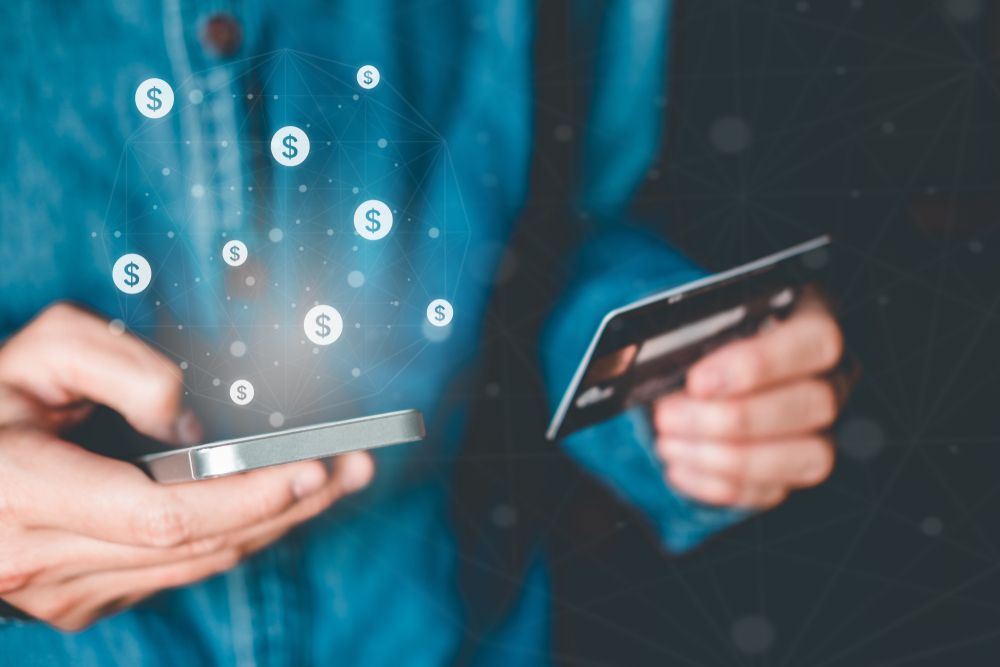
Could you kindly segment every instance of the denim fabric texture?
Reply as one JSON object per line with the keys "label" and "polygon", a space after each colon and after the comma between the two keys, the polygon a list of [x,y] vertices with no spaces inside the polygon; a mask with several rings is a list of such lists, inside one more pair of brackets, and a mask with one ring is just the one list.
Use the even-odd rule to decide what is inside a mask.
{"label": "denim fabric texture", "polygon": [[[434,288],[451,296],[457,314],[449,338],[418,356],[380,366],[387,389],[355,392],[347,408],[308,412],[305,422],[406,407],[420,408],[433,428],[429,442],[377,453],[377,482],[228,573],[186,588],[167,591],[77,634],[62,633],[41,624],[10,620],[0,624],[0,666],[54,665],[441,665],[450,663],[463,640],[463,602],[456,582],[456,539],[448,518],[448,470],[465,423],[466,409],[440,400],[457,376],[475,367],[492,274],[527,194],[532,145],[532,55],[536,7],[528,1],[412,3],[389,0],[305,1],[106,0],[82,3],[37,0],[5,3],[0,10],[0,41],[4,46],[0,127],[7,153],[0,165],[0,341],[54,301],[71,300],[125,321],[129,328],[166,351],[179,324],[212,333],[227,268],[217,258],[220,240],[239,236],[253,248],[275,248],[272,280],[282,288],[258,296],[278,313],[289,290],[303,290],[290,230],[279,246],[270,233],[273,226],[292,230],[297,213],[286,198],[267,198],[294,185],[294,176],[272,161],[266,147],[274,129],[304,119],[319,128],[324,114],[290,109],[287,99],[327,89],[325,70],[335,69],[353,86],[351,67],[373,62],[381,69],[381,112],[399,119],[390,140],[414,124],[433,129],[453,168],[419,183],[419,197],[398,182],[390,197],[411,203],[415,237],[429,238],[419,209],[452,212],[466,222],[461,239],[471,258]],[[654,157],[661,136],[670,9],[668,0],[580,4],[581,38],[595,55],[593,102],[582,141],[585,150],[579,206],[591,212],[595,227],[578,255],[572,287],[549,323],[541,363],[555,403],[606,309],[700,274],[698,269],[622,216]],[[740,515],[692,505],[669,490],[650,451],[651,431],[641,415],[631,414],[568,440],[571,455],[649,517],[670,549],[687,550]],[[550,579],[543,553],[534,559],[506,621],[481,641],[480,665],[550,665]],[[124,300],[108,277],[115,256],[140,251],[158,268],[160,283],[209,285],[161,305],[148,298]],[[139,81],[156,76],[172,82],[177,100],[165,122],[152,122],[137,113],[132,97]],[[221,12],[238,22],[238,42],[213,47],[204,26]],[[393,286],[395,277],[389,271],[368,277],[367,288]],[[260,122],[246,122],[252,95],[263,95]],[[266,414],[247,419],[246,431],[266,430]],[[384,266],[398,266],[403,249],[393,245]],[[155,170],[136,178],[136,165],[165,165]]]}

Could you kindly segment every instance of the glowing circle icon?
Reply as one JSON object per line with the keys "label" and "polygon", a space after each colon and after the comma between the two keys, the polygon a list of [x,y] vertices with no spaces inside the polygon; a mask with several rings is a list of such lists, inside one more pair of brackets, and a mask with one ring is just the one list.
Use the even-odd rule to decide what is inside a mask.
{"label": "glowing circle icon", "polygon": [[254,387],[248,380],[240,379],[232,383],[230,390],[230,399],[237,405],[244,406],[250,403],[254,397]]}
{"label": "glowing circle icon", "polygon": [[339,312],[330,305],[321,304],[315,306],[308,311],[303,321],[304,333],[309,340],[316,345],[323,346],[329,345],[338,340],[343,331],[343,319]]}
{"label": "glowing circle icon", "polygon": [[124,293],[132,295],[140,293],[148,287],[152,278],[152,271],[149,263],[143,256],[133,253],[129,253],[120,257],[113,266],[112,273],[113,282],[118,289]]}
{"label": "glowing circle icon", "polygon": [[440,327],[448,326],[452,321],[454,315],[454,311],[451,303],[444,299],[435,299],[427,306],[426,313],[427,319],[433,326]]}
{"label": "glowing circle icon", "polygon": [[378,200],[367,200],[356,208],[353,219],[356,232],[365,239],[373,241],[382,239],[389,234],[393,224],[393,214],[389,207],[384,203]]}
{"label": "glowing circle icon", "polygon": [[294,167],[304,162],[310,152],[310,142],[308,137],[302,129],[294,126],[285,126],[276,131],[272,137],[270,145],[272,155],[279,164],[288,167]]}
{"label": "glowing circle icon", "polygon": [[237,267],[243,264],[246,260],[248,256],[248,250],[246,245],[241,241],[233,239],[229,241],[223,246],[222,253],[223,260],[230,266]]}
{"label": "glowing circle icon", "polygon": [[164,80],[157,78],[150,78],[142,82],[137,88],[135,94],[135,104],[140,113],[148,118],[157,119],[166,116],[172,108],[174,101],[174,93],[172,87]]}
{"label": "glowing circle icon", "polygon": [[380,73],[378,69],[371,65],[365,65],[358,69],[356,77],[358,83],[361,88],[368,90],[375,88],[380,83]]}

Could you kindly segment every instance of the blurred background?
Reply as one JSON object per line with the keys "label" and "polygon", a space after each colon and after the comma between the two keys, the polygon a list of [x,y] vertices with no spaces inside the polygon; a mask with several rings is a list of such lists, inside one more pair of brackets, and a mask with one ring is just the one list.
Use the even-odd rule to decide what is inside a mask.
{"label": "blurred background", "polygon": [[[844,321],[849,351],[863,366],[862,379],[837,427],[839,461],[832,480],[680,557],[665,553],[640,519],[541,438],[548,415],[537,372],[535,336],[565,272],[567,242],[583,212],[565,208],[588,85],[575,73],[591,55],[574,50],[564,0],[542,3],[537,65],[540,96],[532,198],[496,279],[500,290],[490,313],[487,366],[470,391],[478,408],[457,475],[472,580],[497,588],[498,609],[530,549],[541,542],[552,555],[556,633],[553,656],[567,664],[775,665],[996,665],[1000,654],[1000,390],[1000,12],[993,0],[679,0],[669,64],[673,82],[663,110],[668,127],[658,165],[650,171],[637,213],[655,221],[665,235],[711,270],[723,269],[826,231],[836,239],[823,280]],[[481,546],[494,540],[507,547],[486,557]]]}

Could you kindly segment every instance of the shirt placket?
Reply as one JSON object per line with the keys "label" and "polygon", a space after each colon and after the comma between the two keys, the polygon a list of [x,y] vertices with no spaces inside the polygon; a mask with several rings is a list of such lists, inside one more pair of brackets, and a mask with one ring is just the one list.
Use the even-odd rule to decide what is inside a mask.
{"label": "shirt placket", "polygon": [[[253,144],[261,139],[252,135],[256,128],[251,121],[254,90],[253,77],[247,74],[247,55],[251,56],[262,14],[253,2],[164,0],[164,36],[177,89],[179,122],[179,147],[188,181],[183,196],[188,197],[184,226],[189,276],[208,282],[213,287],[197,291],[189,301],[186,319],[210,330],[225,331],[227,270],[218,253],[227,238],[238,237],[255,246],[261,231],[255,228],[253,210],[256,195],[252,177]],[[287,556],[281,543],[224,575],[227,588],[228,613],[208,625],[206,631],[230,646],[218,647],[221,654],[233,656],[239,665],[286,665],[297,653],[289,638],[297,635],[297,628],[289,626],[289,615],[282,612],[290,607],[294,584],[280,564]]]}

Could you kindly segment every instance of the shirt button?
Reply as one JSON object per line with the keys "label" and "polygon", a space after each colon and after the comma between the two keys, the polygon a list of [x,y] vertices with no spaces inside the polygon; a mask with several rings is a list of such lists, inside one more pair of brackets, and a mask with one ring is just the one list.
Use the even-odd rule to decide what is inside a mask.
{"label": "shirt button", "polygon": [[240,25],[236,18],[229,14],[221,13],[209,17],[204,25],[202,33],[202,42],[205,49],[219,56],[227,57],[233,55],[239,49],[242,39],[242,33]]}

